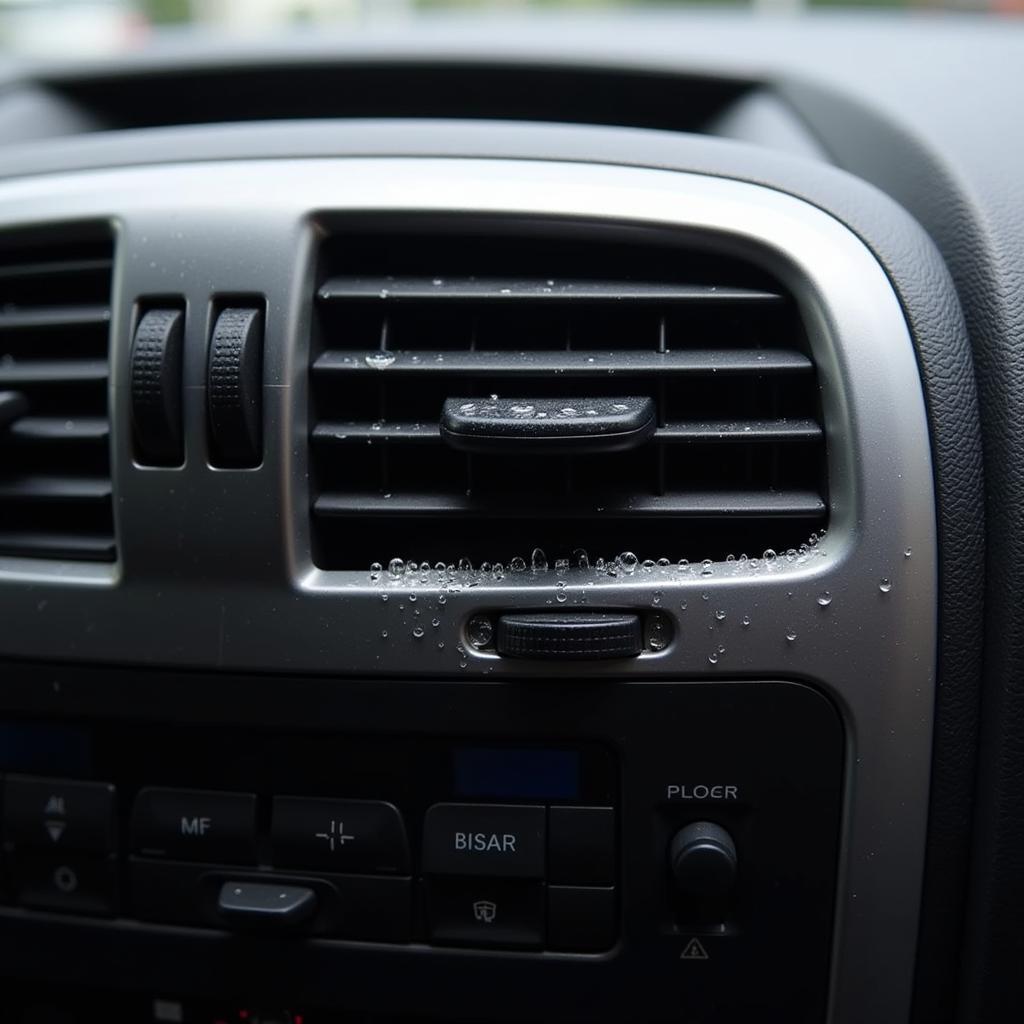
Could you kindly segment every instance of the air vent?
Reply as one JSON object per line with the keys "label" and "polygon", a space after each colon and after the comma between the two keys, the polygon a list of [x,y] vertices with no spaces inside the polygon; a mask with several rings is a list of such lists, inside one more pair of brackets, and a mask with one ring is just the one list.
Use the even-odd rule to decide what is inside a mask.
{"label": "air vent", "polygon": [[[827,473],[815,370],[795,304],[779,283],[741,262],[651,245],[618,245],[597,241],[444,234],[338,238],[326,244],[321,265],[312,365],[313,557],[322,568],[361,569],[394,556],[449,564],[464,559],[507,563],[541,547],[552,560],[581,549],[606,558],[628,549],[643,559],[715,559],[795,548],[827,523]],[[455,397],[469,408],[519,408],[524,417],[565,414],[568,419],[653,399],[656,419],[654,436],[629,450],[538,452],[538,446],[488,452],[459,450],[440,430],[442,406]]]}
{"label": "air vent", "polygon": [[110,469],[107,393],[112,245],[107,235],[78,228],[60,232],[0,240],[0,555],[69,560],[112,561],[115,556]]}

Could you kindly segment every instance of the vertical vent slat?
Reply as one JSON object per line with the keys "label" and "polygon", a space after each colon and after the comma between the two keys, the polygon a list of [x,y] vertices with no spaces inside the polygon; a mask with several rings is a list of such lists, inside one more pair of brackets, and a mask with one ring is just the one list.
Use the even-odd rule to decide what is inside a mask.
{"label": "vertical vent slat", "polygon": [[[411,556],[449,563],[511,560],[541,546],[553,561],[581,547],[606,558],[628,549],[645,558],[697,559],[796,546],[827,523],[826,456],[815,370],[796,305],[777,284],[740,263],[711,263],[714,280],[637,280],[633,278],[520,276],[508,272],[498,246],[472,248],[482,267],[475,276],[447,274],[431,240],[413,239],[403,249],[409,273],[355,273],[328,255],[316,297],[316,327],[311,362],[311,446],[314,558],[322,569],[365,569],[371,562]],[[492,393],[507,398],[559,398],[574,406],[591,397],[650,396],[657,407],[658,428],[652,440],[635,451],[557,457],[466,454],[446,448],[439,427],[440,409],[446,398],[485,399]],[[360,411],[367,387],[382,395],[380,404],[370,416]],[[632,264],[633,250],[608,256],[607,266]],[[522,266],[550,265],[541,245]],[[378,349],[365,344],[376,321],[382,343]]]}
{"label": "vertical vent slat", "polygon": [[110,430],[108,404],[110,298],[113,250],[111,240],[98,230],[71,228],[0,239],[0,390],[19,397],[20,414],[0,427],[0,556],[89,561],[113,561],[116,556],[110,465]]}

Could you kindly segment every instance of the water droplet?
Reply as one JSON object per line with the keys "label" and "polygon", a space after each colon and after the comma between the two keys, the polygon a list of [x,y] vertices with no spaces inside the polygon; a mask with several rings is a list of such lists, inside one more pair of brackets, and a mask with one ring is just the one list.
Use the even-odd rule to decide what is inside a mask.
{"label": "water droplet", "polygon": [[373,562],[370,567],[370,576],[371,580],[378,580],[384,567],[378,562]]}
{"label": "water droplet", "polygon": [[599,571],[603,571],[606,567],[606,563],[603,557],[598,557],[594,564],[595,569]]}
{"label": "water droplet", "polygon": [[677,562],[677,567],[680,572],[687,572],[690,568],[690,564],[688,559],[682,558]]}
{"label": "water droplet", "polygon": [[467,402],[460,405],[459,410],[463,413],[470,414],[476,411],[476,404],[472,402]]}
{"label": "water droplet", "polygon": [[493,626],[490,620],[484,616],[475,616],[470,621],[467,628],[468,638],[473,647],[478,649],[486,647],[491,641],[493,637]]}
{"label": "water droplet", "polygon": [[661,615],[656,615],[651,618],[648,627],[647,643],[650,650],[657,652],[664,650],[668,645],[669,638],[667,625],[664,619]]}
{"label": "water droplet", "polygon": [[683,600],[680,604],[680,610],[684,611],[686,610],[688,605],[687,601]]}
{"label": "water droplet", "polygon": [[797,639],[797,635],[794,629],[789,629],[786,633],[786,640],[791,643]]}
{"label": "water droplet", "polygon": [[439,605],[444,606],[448,600],[444,594],[440,594],[437,599]]}
{"label": "water droplet", "polygon": [[887,578],[882,578],[879,583],[879,589],[881,593],[886,594],[890,593],[892,586],[891,580]]}
{"label": "water droplet", "polygon": [[405,571],[405,566],[404,561],[400,558],[394,558],[390,560],[388,567],[388,572],[391,577],[396,579],[401,577]]}
{"label": "water droplet", "polygon": [[833,600],[830,592],[826,590],[819,595],[817,599],[817,604],[822,608],[826,608],[830,606]]}
{"label": "water droplet", "polygon": [[770,566],[775,562],[778,556],[774,549],[769,548],[764,551],[762,557],[765,563]]}
{"label": "water droplet", "polygon": [[657,559],[657,565],[662,568],[668,567],[671,563],[669,559],[665,557]]}
{"label": "water droplet", "polygon": [[414,594],[409,594],[408,599],[411,603],[415,603],[417,599],[416,595]]}
{"label": "water droplet", "polygon": [[564,558],[555,560],[555,571],[558,576],[563,576],[569,571],[569,560]]}
{"label": "water droplet", "polygon": [[545,552],[539,548],[534,548],[531,555],[531,568],[534,573],[546,572],[548,568],[547,558]]}
{"label": "water droplet", "polygon": [[526,565],[525,561],[522,557],[516,556],[510,562],[510,570],[514,573],[520,573],[526,571]]}
{"label": "water droplet", "polygon": [[648,572],[652,571],[655,567],[656,563],[651,559],[646,559],[642,564],[643,571]]}
{"label": "water droplet", "polygon": [[556,599],[558,603],[565,603],[567,599],[567,595],[565,591],[565,582],[557,584],[558,588],[556,591]]}
{"label": "water droplet", "polygon": [[904,557],[909,560],[912,556],[912,549],[908,547],[904,552]]}
{"label": "water droplet", "polygon": [[714,614],[715,619],[720,622],[724,621],[726,618],[726,613],[724,609],[717,609]]}
{"label": "water droplet", "polygon": [[749,615],[744,615],[741,620],[741,625],[745,628],[749,628],[750,624],[751,624],[751,620]]}
{"label": "water droplet", "polygon": [[717,664],[719,659],[719,655],[717,651],[712,651],[708,656],[708,662],[713,665]]}
{"label": "water droplet", "polygon": [[590,568],[590,564],[588,554],[586,550],[582,548],[576,548],[572,554],[572,561],[578,569],[585,570]]}
{"label": "water droplet", "polygon": [[389,597],[387,593],[382,593],[381,596],[380,594],[382,603],[386,603],[388,601]]}
{"label": "water droplet", "polygon": [[632,574],[636,570],[638,563],[638,558],[632,551],[625,551],[620,554],[616,560],[618,567],[628,574]]}
{"label": "water droplet", "polygon": [[709,559],[704,559],[701,563],[701,575],[706,577],[713,575],[713,562]]}
{"label": "water droplet", "polygon": [[439,641],[437,645],[437,649],[439,650],[443,650],[445,646],[445,645],[444,641]]}
{"label": "water droplet", "polygon": [[409,561],[406,565],[406,572],[409,574],[414,574],[418,571],[419,567],[418,563],[414,561]]}
{"label": "water droplet", "polygon": [[382,639],[387,639],[388,637],[388,632],[386,629],[381,631],[381,635]]}
{"label": "water droplet", "polygon": [[424,636],[424,630],[422,626],[416,626],[412,631],[413,638],[420,639]]}
{"label": "water droplet", "polygon": [[657,606],[661,604],[662,598],[662,591],[655,591],[652,598],[652,605]]}
{"label": "water droplet", "polygon": [[431,623],[434,628],[438,628],[440,624],[440,620],[437,617],[433,618]]}
{"label": "water droplet", "polygon": [[473,566],[471,561],[468,558],[464,557],[458,561],[458,571],[465,573],[473,572]]}
{"label": "water droplet", "polygon": [[487,574],[491,572],[492,568],[490,561],[484,561],[480,563],[479,571],[483,574]]}
{"label": "water droplet", "polygon": [[364,358],[365,363],[372,368],[377,369],[384,369],[390,366],[395,362],[396,358],[395,353],[385,352],[376,352],[372,353],[368,353]]}

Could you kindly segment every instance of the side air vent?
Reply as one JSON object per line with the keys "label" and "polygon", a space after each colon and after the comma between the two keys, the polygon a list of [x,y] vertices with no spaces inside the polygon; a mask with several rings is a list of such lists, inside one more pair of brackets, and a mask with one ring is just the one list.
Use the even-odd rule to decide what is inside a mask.
{"label": "side air vent", "polygon": [[110,469],[107,393],[112,245],[108,235],[74,228],[37,237],[0,239],[0,555],[70,560],[113,561],[115,554]]}
{"label": "side air vent", "polygon": [[[322,568],[354,569],[397,556],[430,562],[508,562],[541,547],[553,559],[585,548],[592,559],[630,550],[643,559],[696,560],[795,548],[827,524],[827,473],[815,370],[796,305],[778,283],[741,262],[650,246],[441,235],[435,238],[386,235],[367,239],[338,239],[326,244],[317,294],[312,370],[313,557]],[[547,447],[536,418],[564,416],[569,426],[619,410],[626,417],[654,406],[655,429],[635,432],[622,451],[596,437]],[[449,420],[461,409],[506,430],[492,451],[454,442]]]}

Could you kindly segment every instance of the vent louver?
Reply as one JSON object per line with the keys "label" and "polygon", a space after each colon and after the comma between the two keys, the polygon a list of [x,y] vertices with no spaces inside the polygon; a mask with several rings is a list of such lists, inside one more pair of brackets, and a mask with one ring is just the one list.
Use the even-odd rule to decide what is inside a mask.
{"label": "vent louver", "polygon": [[0,240],[0,397],[8,412],[0,412],[0,555],[68,560],[113,561],[115,554],[110,469],[107,395],[112,243],[104,233],[78,229]]}
{"label": "vent louver", "polygon": [[[827,521],[827,474],[815,371],[795,303],[775,282],[740,262],[652,247],[444,235],[440,238],[385,236],[327,242],[321,266],[311,372],[314,558],[322,568],[359,569],[394,556],[434,562],[508,561],[541,546],[553,559],[582,548],[607,558],[628,549],[642,558],[697,559],[796,547]],[[572,412],[586,411],[587,401],[624,395],[655,400],[658,427],[650,440],[633,450],[595,454],[466,454],[445,444],[438,424],[443,404],[455,397],[487,403],[491,395],[517,400],[528,411],[531,399],[559,399]]]}

